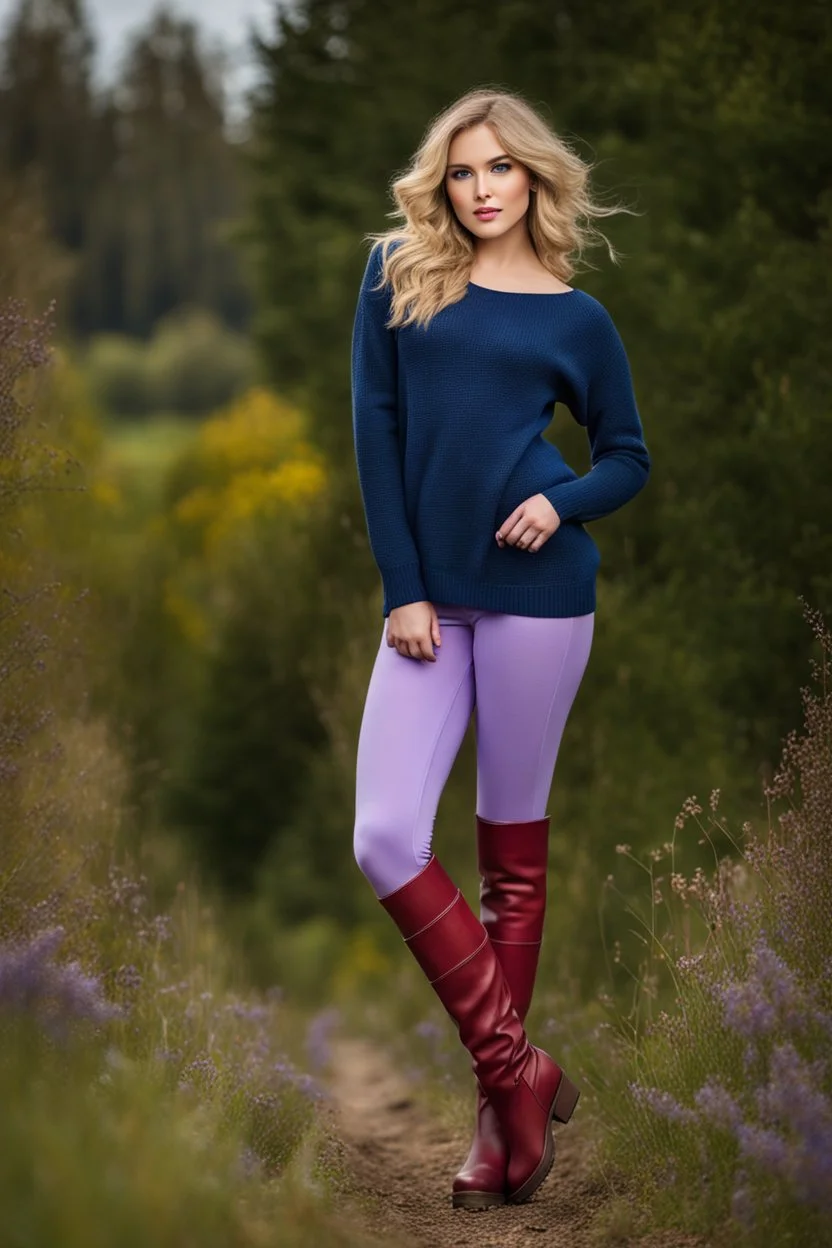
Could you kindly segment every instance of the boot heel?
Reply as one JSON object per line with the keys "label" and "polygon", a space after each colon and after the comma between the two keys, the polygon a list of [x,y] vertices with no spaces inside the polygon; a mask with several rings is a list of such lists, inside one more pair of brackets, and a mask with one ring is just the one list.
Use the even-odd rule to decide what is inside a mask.
{"label": "boot heel", "polygon": [[553,1110],[553,1119],[561,1123],[567,1123],[572,1115],[580,1094],[578,1089],[564,1073],[557,1088]]}

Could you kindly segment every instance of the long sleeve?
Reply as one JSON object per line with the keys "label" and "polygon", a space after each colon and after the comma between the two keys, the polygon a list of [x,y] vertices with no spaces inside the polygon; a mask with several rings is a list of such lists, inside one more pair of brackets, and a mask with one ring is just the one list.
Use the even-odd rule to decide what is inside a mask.
{"label": "long sleeve", "polygon": [[591,470],[573,481],[562,483],[542,492],[556,510],[562,521],[574,520],[581,523],[602,517],[621,507],[641,490],[649,478],[650,462],[634,394],[630,366],[622,340],[608,312],[598,304],[599,315],[595,317],[585,343],[588,356],[585,387],[579,387],[573,414],[578,423],[586,427],[591,449]]}
{"label": "long sleeve", "polygon": [[398,433],[398,388],[396,334],[385,326],[389,313],[389,292],[385,289],[373,291],[381,272],[381,246],[375,245],[368,260],[359,294],[353,330],[351,353],[351,380],[354,442],[358,476],[363,502],[370,546],[382,579],[385,617],[395,607],[427,599],[419,555],[407,518]]}

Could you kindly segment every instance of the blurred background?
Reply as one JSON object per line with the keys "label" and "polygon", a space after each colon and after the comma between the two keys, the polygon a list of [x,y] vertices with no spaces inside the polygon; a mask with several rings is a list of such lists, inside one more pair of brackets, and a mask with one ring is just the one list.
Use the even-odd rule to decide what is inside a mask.
{"label": "blurred background", "polygon": [[[494,6],[421,0],[379,6],[363,0],[236,0],[169,5],[129,0],[0,0],[0,285],[14,324],[4,335],[5,400],[1,581],[19,608],[2,636],[7,677],[0,764],[6,843],[24,845],[33,892],[7,900],[0,935],[22,929],[61,853],[43,832],[41,797],[58,795],[62,836],[117,847],[145,874],[159,907],[174,903],[185,879],[199,881],[248,982],[263,991],[276,983],[301,1010],[379,1002],[407,957],[352,859],[357,730],[382,623],[380,582],[368,548],[352,450],[348,345],[369,232],[389,225],[390,187],[435,114],[473,85],[520,91],[589,162],[597,195],[635,210],[601,224],[624,257],[615,267],[601,247],[588,253],[571,281],[607,305],[628,350],[654,473],[634,503],[591,527],[602,554],[594,652],[564,738],[552,790],[551,899],[540,982],[580,1008],[606,995],[626,1008],[644,938],[627,913],[645,884],[636,858],[671,840],[685,799],[718,793],[726,827],[676,845],[676,868],[691,873],[731,848],[726,828],[763,823],[784,737],[801,721],[801,690],[817,647],[802,608],[832,609],[832,438],[828,336],[832,315],[832,88],[830,11],[811,0],[660,3],[656,0],[507,0]],[[475,900],[473,724],[440,803],[435,843],[471,900]],[[589,466],[584,434],[561,407],[547,433],[579,471]],[[15,372],[26,336],[52,343],[52,364]],[[62,763],[44,744],[51,731],[66,745]],[[51,330],[31,327],[50,308]]]}
{"label": "blurred background", "polygon": [[[684,797],[720,787],[736,812],[754,812],[786,731],[795,725],[810,642],[798,599],[829,609],[832,448],[828,422],[830,148],[828,50],[816,37],[827,25],[813,5],[748,9],[630,4],[501,4],[483,29],[481,7],[418,2],[384,10],[351,2],[174,7],[67,0],[3,0],[0,156],[3,285],[40,311],[54,297],[62,368],[53,395],[86,497],[52,502],[41,538],[92,593],[83,642],[90,704],[110,722],[130,768],[131,834],[138,844],[157,824],[185,839],[189,853],[231,893],[321,948],[316,984],[360,923],[386,939],[351,853],[353,749],[380,625],[378,578],[368,552],[352,460],[348,352],[355,298],[366,255],[363,232],[383,228],[393,205],[387,190],[435,113],[472,84],[495,84],[523,92],[596,168],[596,190],[637,210],[605,223],[624,259],[618,268],[597,248],[573,280],[608,306],[627,344],[655,472],[635,504],[592,528],[602,552],[598,629],[592,661],[565,738],[551,797],[557,964],[593,992],[603,962],[597,900],[616,842],[638,847],[666,840]],[[439,809],[437,843],[472,884],[473,727]],[[549,431],[579,468],[588,462],[583,435],[560,408]],[[259,934],[252,932],[251,957],[264,955]]]}

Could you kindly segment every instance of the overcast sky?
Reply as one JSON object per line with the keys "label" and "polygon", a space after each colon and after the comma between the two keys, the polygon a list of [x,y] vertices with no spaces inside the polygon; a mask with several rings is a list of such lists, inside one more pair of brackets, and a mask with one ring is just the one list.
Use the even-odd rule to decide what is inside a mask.
{"label": "overcast sky", "polygon": [[[182,16],[193,19],[208,37],[220,37],[234,53],[234,60],[239,69],[235,77],[235,85],[242,86],[247,79],[245,64],[249,58],[246,49],[248,28],[253,22],[263,34],[272,34],[274,0],[172,0],[166,7]],[[106,81],[111,78],[124,45],[125,35],[144,23],[159,5],[159,0],[85,0],[88,16],[96,37],[98,76]],[[18,7],[18,0],[0,0],[0,30],[5,28],[10,16]]]}

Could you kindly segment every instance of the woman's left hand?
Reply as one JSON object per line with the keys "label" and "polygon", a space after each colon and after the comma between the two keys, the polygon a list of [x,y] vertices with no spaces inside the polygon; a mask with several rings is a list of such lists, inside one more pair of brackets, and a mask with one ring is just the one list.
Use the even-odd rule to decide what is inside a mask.
{"label": "woman's left hand", "polygon": [[559,515],[543,494],[536,494],[519,505],[501,525],[496,535],[498,545],[501,549],[505,544],[514,545],[521,549],[536,552],[557,530],[561,523]]}

